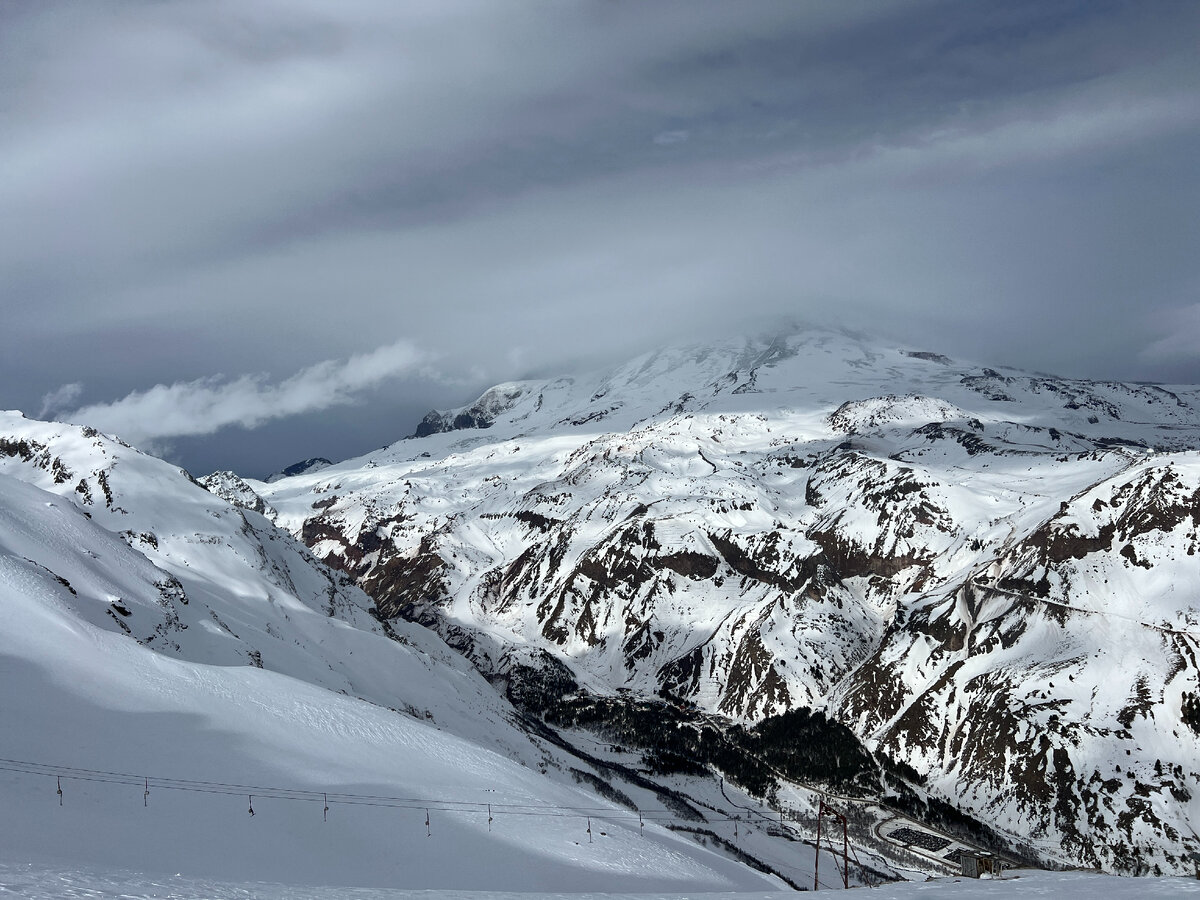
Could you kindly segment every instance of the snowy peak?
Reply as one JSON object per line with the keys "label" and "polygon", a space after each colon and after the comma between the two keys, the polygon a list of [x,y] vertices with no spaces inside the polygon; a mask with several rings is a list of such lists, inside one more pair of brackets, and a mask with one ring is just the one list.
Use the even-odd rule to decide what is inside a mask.
{"label": "snowy peak", "polygon": [[499,415],[512,409],[514,405],[526,393],[526,387],[520,384],[512,383],[491,388],[474,403],[469,406],[445,413],[436,411],[429,412],[418,426],[413,437],[420,438],[433,434],[465,429],[485,429],[490,427]]}
{"label": "snowy peak", "polygon": [[229,470],[210,474],[198,479],[198,483],[204,488],[232,505],[270,517],[276,515],[275,510],[262,499],[245,480]]}
{"label": "snowy peak", "polygon": [[[540,381],[516,382],[493,387],[472,404],[452,411],[428,413],[413,437],[464,432],[458,439],[442,439],[436,446],[469,446],[484,438],[476,432],[489,429],[488,442],[546,430],[618,431],[673,415],[761,413],[773,415],[823,410],[836,430],[858,433],[911,422],[916,425],[990,423],[1045,431],[1098,446],[1129,445],[1168,449],[1190,447],[1196,440],[1200,393],[1196,388],[1084,381],[960,364],[936,353],[886,348],[841,333],[805,332],[781,337],[678,348],[649,353],[611,371]],[[394,451],[411,455],[418,443]],[[426,440],[418,452],[435,452]]]}

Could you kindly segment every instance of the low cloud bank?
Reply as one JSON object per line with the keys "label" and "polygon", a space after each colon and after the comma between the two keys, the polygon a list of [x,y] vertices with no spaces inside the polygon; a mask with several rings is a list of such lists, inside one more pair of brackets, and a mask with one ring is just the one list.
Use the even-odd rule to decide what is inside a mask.
{"label": "low cloud bank", "polygon": [[[404,340],[343,360],[327,360],[308,367],[276,384],[265,374],[246,374],[230,380],[218,375],[185,382],[157,385],[145,391],[135,391],[116,401],[89,405],[59,416],[64,420],[89,425],[118,436],[135,445],[171,438],[207,435],[234,424],[250,430],[270,421],[352,403],[365,391],[402,376],[436,377],[428,367],[432,357]],[[44,398],[43,415],[79,398],[80,385],[66,385]]]}

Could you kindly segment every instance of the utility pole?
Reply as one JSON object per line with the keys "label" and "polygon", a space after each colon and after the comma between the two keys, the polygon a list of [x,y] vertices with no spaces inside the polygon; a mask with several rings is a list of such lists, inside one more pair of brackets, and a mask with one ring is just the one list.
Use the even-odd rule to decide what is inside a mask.
{"label": "utility pole", "polygon": [[828,816],[840,821],[843,832],[843,860],[842,873],[844,888],[848,889],[848,857],[849,853],[848,834],[848,821],[846,817],[829,806],[822,797],[819,807],[817,828],[816,855],[814,866],[814,891],[819,889],[819,863],[821,846],[822,826],[824,818]]}

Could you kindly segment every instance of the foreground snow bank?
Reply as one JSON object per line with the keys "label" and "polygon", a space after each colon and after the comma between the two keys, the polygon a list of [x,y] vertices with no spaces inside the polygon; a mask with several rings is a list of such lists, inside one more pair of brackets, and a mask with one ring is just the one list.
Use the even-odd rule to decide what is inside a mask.
{"label": "foreground snow bank", "polygon": [[[342,888],[286,885],[256,882],[235,883],[187,878],[180,876],[155,878],[134,872],[76,868],[64,869],[0,862],[0,896],[38,900],[53,898],[121,898],[125,900],[183,900],[188,897],[209,900],[373,900],[518,900],[523,897],[547,900],[675,900],[686,895],[675,893],[621,894],[611,893],[528,893],[438,890],[425,891],[379,888]],[[1179,878],[1137,879],[1078,873],[1020,872],[998,881],[941,879],[929,882],[888,885],[865,892],[875,900],[1000,900],[1020,897],[1087,898],[1102,896],[1109,900],[1176,898],[1200,894],[1200,881]],[[699,893],[706,900],[780,900],[796,896],[794,892]]]}

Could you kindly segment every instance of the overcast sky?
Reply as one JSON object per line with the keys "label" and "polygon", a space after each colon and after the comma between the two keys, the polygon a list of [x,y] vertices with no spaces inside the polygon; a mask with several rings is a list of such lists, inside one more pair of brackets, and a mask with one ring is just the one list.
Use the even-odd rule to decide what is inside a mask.
{"label": "overcast sky", "polygon": [[852,0],[403,0],[0,0],[0,406],[96,422],[201,473],[223,467],[258,476],[306,456],[348,457],[409,434],[426,408],[461,405],[495,381],[624,358],[663,342],[766,328],[784,317],[847,326],[965,359],[1092,377],[1200,383],[1200,2]]}

